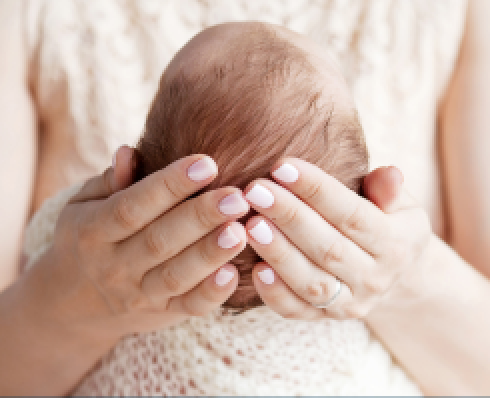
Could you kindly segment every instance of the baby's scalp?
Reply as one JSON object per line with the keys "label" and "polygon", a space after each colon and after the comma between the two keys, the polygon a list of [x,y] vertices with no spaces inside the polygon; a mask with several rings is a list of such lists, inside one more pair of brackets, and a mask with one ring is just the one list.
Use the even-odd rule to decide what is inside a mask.
{"label": "baby's scalp", "polygon": [[[315,43],[284,28],[257,22],[219,24],[198,34],[179,51],[163,73],[157,94],[153,101],[147,119],[144,133],[138,145],[139,154],[138,179],[165,167],[179,158],[197,153],[207,154],[215,160],[220,172],[213,182],[194,195],[223,186],[235,186],[243,189],[256,178],[267,178],[273,164],[282,157],[289,156],[301,158],[318,166],[353,190],[359,193],[361,181],[368,171],[368,155],[361,126],[346,84],[334,62]],[[262,259],[248,246],[231,262],[237,265],[240,275],[239,287],[222,307],[244,310],[264,304],[253,287],[251,272],[253,265]],[[244,222],[257,213],[252,211],[239,221]]]}

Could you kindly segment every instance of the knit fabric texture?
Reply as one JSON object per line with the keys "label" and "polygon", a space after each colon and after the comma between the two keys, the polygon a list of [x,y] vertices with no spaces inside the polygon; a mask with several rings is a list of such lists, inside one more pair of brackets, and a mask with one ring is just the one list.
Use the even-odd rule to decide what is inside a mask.
{"label": "knit fabric texture", "polygon": [[[332,320],[306,321],[285,319],[266,307],[258,307],[236,316],[222,315],[219,309],[204,317],[194,317],[176,326],[150,333],[133,334],[122,339],[96,366],[74,391],[74,395],[314,395],[421,395],[417,387],[403,371],[392,360],[390,355],[360,320]],[[71,197],[80,189],[79,185],[64,190],[54,197],[47,200],[33,218],[27,230],[24,252],[30,257],[25,269],[30,268],[51,244],[59,213]]]}

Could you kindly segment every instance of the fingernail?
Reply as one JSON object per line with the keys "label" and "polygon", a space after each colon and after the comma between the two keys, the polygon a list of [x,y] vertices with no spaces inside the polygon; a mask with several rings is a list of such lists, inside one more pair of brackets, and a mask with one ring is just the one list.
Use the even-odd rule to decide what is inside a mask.
{"label": "fingernail", "polygon": [[233,232],[231,226],[229,226],[223,231],[222,231],[218,238],[218,243],[219,247],[226,249],[231,248],[237,245],[240,241]]}
{"label": "fingernail", "polygon": [[249,230],[250,235],[259,243],[264,244],[269,244],[271,243],[273,239],[273,235],[271,230],[267,224],[264,220],[262,220],[257,224],[253,227],[253,228]]}
{"label": "fingernail", "polygon": [[263,270],[259,272],[258,271],[258,276],[261,281],[265,284],[272,284],[274,281],[274,272],[271,268],[267,268]]}
{"label": "fingernail", "polygon": [[206,157],[197,161],[190,166],[187,171],[187,174],[190,179],[194,181],[201,181],[207,179],[213,175],[217,172],[217,168],[215,164],[210,158]]}
{"label": "fingernail", "polygon": [[245,195],[246,199],[248,200],[257,206],[264,208],[271,207],[274,202],[274,197],[271,192],[260,184],[255,184],[251,190]]}
{"label": "fingernail", "polygon": [[279,180],[287,183],[291,183],[297,181],[299,174],[298,170],[295,167],[288,163],[285,163],[282,165],[276,170],[272,173],[273,176]]}
{"label": "fingernail", "polygon": [[220,268],[220,270],[216,273],[215,280],[216,284],[220,286],[223,286],[227,284],[233,279],[234,275],[234,273],[224,268]]}
{"label": "fingernail", "polygon": [[228,195],[221,200],[218,205],[220,212],[226,215],[233,215],[241,213],[249,209],[248,203],[244,200],[241,194],[237,193],[232,194]]}

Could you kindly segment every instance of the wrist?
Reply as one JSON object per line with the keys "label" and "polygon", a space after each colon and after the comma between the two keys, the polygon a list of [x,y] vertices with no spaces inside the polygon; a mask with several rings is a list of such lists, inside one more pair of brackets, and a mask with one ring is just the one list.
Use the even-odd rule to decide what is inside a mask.
{"label": "wrist", "polygon": [[44,330],[52,336],[59,336],[62,344],[76,344],[93,352],[101,352],[101,355],[111,348],[121,336],[114,331],[106,327],[101,317],[96,316],[93,312],[101,298],[87,279],[74,275],[66,267],[62,273],[58,271],[63,268],[63,264],[57,264],[52,251],[48,250],[29,271],[23,275],[17,288],[24,313],[31,323]]}
{"label": "wrist", "polygon": [[365,318],[366,324],[383,343],[397,360],[408,371],[426,395],[477,395],[488,390],[488,378],[485,370],[488,366],[488,327],[481,315],[487,312],[486,305],[490,284],[467,263],[450,247],[433,234],[426,255],[405,273],[388,293],[386,299]]}
{"label": "wrist", "polygon": [[46,258],[43,258],[0,295],[0,329],[1,333],[0,346],[0,384],[2,393],[8,395],[63,395],[69,392],[98,361],[106,353],[110,350],[117,340],[107,334],[96,335],[95,329],[81,328],[62,315],[63,306],[55,300],[57,294],[50,283],[50,269],[45,269]]}

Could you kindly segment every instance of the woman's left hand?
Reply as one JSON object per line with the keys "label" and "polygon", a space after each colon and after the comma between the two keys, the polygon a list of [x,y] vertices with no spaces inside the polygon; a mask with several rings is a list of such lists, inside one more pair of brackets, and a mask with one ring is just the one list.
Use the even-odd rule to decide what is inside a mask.
{"label": "woman's left hand", "polygon": [[[358,195],[316,166],[298,158],[286,158],[276,163],[271,173],[277,183],[267,179],[258,179],[249,184],[244,193],[251,206],[261,214],[247,221],[248,244],[266,261],[255,265],[253,272],[253,282],[264,303],[285,318],[304,319],[316,319],[328,316],[336,319],[363,318],[382,301],[384,296],[407,269],[417,266],[423,266],[429,247],[431,229],[427,215],[401,187],[403,177],[395,167],[377,169],[365,178],[363,189],[370,201]],[[327,302],[337,291],[337,279],[342,282],[341,292],[327,309],[314,307]]]}

